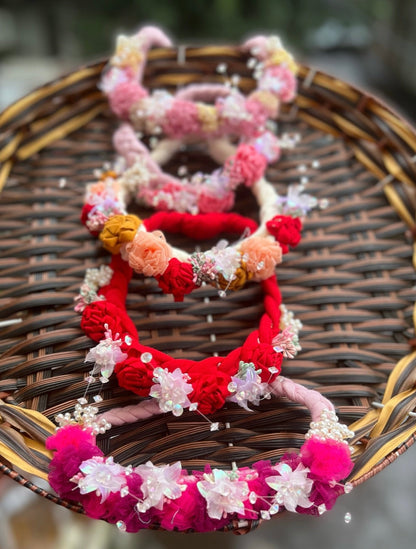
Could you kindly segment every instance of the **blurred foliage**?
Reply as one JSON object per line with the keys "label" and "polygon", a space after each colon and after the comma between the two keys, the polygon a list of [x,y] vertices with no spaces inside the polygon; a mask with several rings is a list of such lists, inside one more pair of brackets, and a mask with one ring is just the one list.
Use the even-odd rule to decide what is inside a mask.
{"label": "blurred foliage", "polygon": [[389,20],[394,9],[395,0],[53,0],[0,0],[0,7],[5,6],[15,13],[35,8],[42,17],[52,50],[57,50],[62,28],[76,37],[82,57],[86,58],[111,51],[112,38],[121,32],[131,32],[146,23],[153,23],[163,27],[177,40],[193,42],[222,41],[240,41],[242,37],[257,31],[276,31],[293,46],[302,49],[307,33],[314,30],[328,20],[335,20],[343,25],[364,24],[370,26],[376,19]]}

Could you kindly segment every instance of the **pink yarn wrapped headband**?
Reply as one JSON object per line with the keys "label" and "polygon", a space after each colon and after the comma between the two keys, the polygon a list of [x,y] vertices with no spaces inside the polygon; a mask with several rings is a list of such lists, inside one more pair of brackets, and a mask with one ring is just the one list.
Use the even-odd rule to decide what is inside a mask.
{"label": "pink yarn wrapped headband", "polygon": [[[141,82],[147,51],[152,45],[169,46],[171,41],[157,29],[147,26],[133,37],[119,37],[116,54],[111,58],[108,70],[102,80],[101,87],[108,96],[111,107],[118,116],[132,124],[140,136],[151,136],[150,143],[155,149],[151,152],[140,139],[133,140],[125,129],[115,136],[116,149],[124,159],[124,165],[119,165],[119,170],[125,172],[122,179],[135,184],[137,194],[147,205],[160,209],[173,209],[190,213],[227,211],[233,207],[235,189],[241,184],[251,187],[264,173],[267,164],[278,160],[281,146],[292,146],[292,139],[279,139],[267,128],[268,122],[276,118],[280,102],[293,100],[296,89],[296,64],[276,37],[252,39],[242,46],[243,51],[252,51],[254,56],[249,60],[258,83],[256,89],[246,98],[238,89],[238,78],[227,84],[201,84],[185,87],[173,95],[164,90],[155,90],[150,94]],[[210,154],[224,166],[210,174],[197,173],[191,176],[184,173],[182,179],[163,172],[160,167],[175,150],[194,140],[205,140]],[[236,138],[238,142],[237,148],[233,143]]]}
{"label": "pink yarn wrapped headband", "polygon": [[[49,475],[50,484],[62,498],[81,503],[87,515],[114,523],[123,531],[135,532],[144,528],[159,526],[167,530],[204,532],[223,529],[232,523],[237,527],[245,526],[249,520],[266,520],[285,510],[302,513],[321,514],[331,508],[339,494],[350,491],[351,485],[342,483],[353,467],[347,440],[354,434],[339,423],[332,404],[323,396],[273,372],[268,380],[262,380],[256,370],[257,364],[242,359],[238,365],[238,371],[229,384],[229,392],[235,394],[237,403],[247,408],[248,393],[254,403],[265,395],[288,398],[309,408],[312,420],[304,443],[298,453],[285,454],[278,463],[262,461],[240,468],[233,462],[228,470],[206,467],[204,471],[185,471],[180,462],[169,464],[155,464],[149,461],[143,464],[123,465],[104,455],[95,438],[115,426],[141,421],[166,411],[183,413],[183,407],[199,411],[189,400],[189,379],[181,370],[155,365],[149,396],[153,398],[99,415],[98,408],[89,403],[91,384],[96,379],[90,375],[84,397],[80,398],[74,412],[57,416],[58,430],[47,442],[47,447],[54,452]],[[117,363],[124,360],[124,351],[133,344],[134,326],[128,316],[119,322],[117,306],[124,303],[131,268],[117,253],[129,251],[118,233],[111,244],[113,256],[110,267],[88,270],[85,281],[86,289],[80,296],[77,307],[81,311],[102,303],[107,315],[98,314],[96,327],[98,345],[86,357],[96,363],[92,374],[100,372],[102,382],[106,381]],[[162,122],[153,117],[158,94],[150,96],[141,88],[144,54],[151,45],[168,46],[167,38],[155,28],[146,28],[133,38],[121,37],[110,69],[103,78],[103,87],[109,94],[111,104],[119,115],[152,127]],[[289,81],[293,62],[288,54],[282,52],[278,39],[258,37],[244,45],[255,53],[259,82],[258,89],[244,101],[244,114],[251,112],[252,101],[261,105],[260,93],[275,95],[277,72],[282,82]],[[120,215],[122,225],[128,214],[114,210],[127,195],[117,185],[117,174],[110,173],[88,190],[92,202],[85,205],[82,218],[93,232],[104,231],[108,221]],[[265,302],[266,312],[259,326],[269,332],[295,323],[289,313],[283,314],[283,327],[280,319],[278,291],[275,278],[265,277],[261,281],[268,294]],[[216,123],[215,129],[196,126],[192,131],[188,128],[186,134],[207,138],[222,132],[232,134],[227,116],[221,114],[229,96],[217,104],[196,106],[197,112],[210,112]],[[261,232],[272,219],[267,198],[269,185],[260,178],[253,187],[267,190],[260,202]],[[175,115],[163,108],[165,125],[159,127],[168,135],[175,135]],[[206,418],[208,430],[219,430],[229,426]],[[173,98],[169,105],[178,109],[178,102],[188,100],[189,91]],[[154,359],[152,353],[139,349],[140,360],[146,365]],[[128,232],[127,242],[135,241],[137,228],[134,223]],[[245,125],[236,125],[237,135],[250,133]],[[305,206],[297,191],[292,191],[300,207]],[[103,398],[96,393],[91,399],[98,404]],[[160,223],[160,218],[154,217],[148,224]],[[212,357],[211,361],[221,364],[221,357]],[[169,215],[190,215],[172,211]],[[273,194],[273,209],[277,197]],[[256,347],[254,339],[249,345]]]}

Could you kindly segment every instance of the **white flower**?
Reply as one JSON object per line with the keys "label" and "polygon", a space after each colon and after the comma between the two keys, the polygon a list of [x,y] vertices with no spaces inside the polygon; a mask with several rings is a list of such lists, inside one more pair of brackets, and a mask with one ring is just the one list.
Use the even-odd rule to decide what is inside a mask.
{"label": "white flower", "polygon": [[91,373],[93,375],[100,373],[102,383],[107,382],[114,370],[114,366],[118,363],[126,359],[128,355],[122,352],[120,348],[122,341],[121,339],[113,339],[111,331],[107,329],[105,333],[105,339],[101,340],[98,345],[89,350],[84,362],[95,362],[95,365]]}
{"label": "white flower", "polygon": [[242,513],[244,510],[244,500],[249,496],[249,490],[247,482],[236,480],[231,480],[226,471],[214,469],[211,474],[204,474],[204,480],[198,482],[197,487],[202,496],[207,500],[207,513],[210,518],[220,519],[230,513]]}
{"label": "white flower", "polygon": [[99,456],[94,457],[82,462],[79,468],[84,476],[77,475],[70,480],[77,483],[81,494],[87,494],[95,491],[97,495],[101,495],[101,504],[105,501],[111,493],[119,492],[126,484],[126,471],[124,467],[118,464],[114,463],[112,457],[106,458]]}
{"label": "white flower", "polygon": [[234,393],[231,397],[227,397],[227,401],[235,402],[248,411],[252,411],[251,410],[246,403],[250,402],[257,406],[262,398],[269,398],[270,394],[267,391],[268,384],[261,382],[261,378],[258,374],[253,363],[244,363],[242,360],[239,365],[239,371],[237,375],[231,377],[231,383],[227,386],[230,392]]}
{"label": "white flower", "polygon": [[179,481],[182,475],[182,470],[181,463],[177,462],[171,465],[161,466],[155,466],[150,460],[146,464],[137,466],[134,470],[142,479],[141,490],[143,494],[143,500],[137,504],[137,508],[139,512],[146,512],[149,508],[154,507],[161,510],[166,498],[171,500],[179,498],[184,490],[186,489],[186,485],[180,484]]}
{"label": "white flower", "polygon": [[225,279],[229,281],[232,281],[235,271],[240,267],[241,259],[241,255],[234,247],[228,246],[228,241],[224,240],[220,240],[212,249],[205,252],[205,257],[214,262],[217,272],[222,274]]}
{"label": "white flower", "polygon": [[181,370],[177,368],[172,372],[157,366],[154,370],[154,379],[155,383],[150,390],[150,396],[158,399],[160,409],[164,412],[171,412],[176,416],[183,414],[183,409],[192,405],[188,398],[187,395],[193,391],[192,385],[186,382],[189,378],[188,374],[183,374]]}
{"label": "white flower", "polygon": [[265,479],[267,484],[276,491],[273,502],[284,506],[288,511],[295,512],[297,506],[308,508],[314,504],[308,499],[313,485],[313,480],[307,478],[307,475],[310,471],[300,463],[294,471],[287,463],[281,463],[274,467],[280,476],[273,476]]}
{"label": "white flower", "polygon": [[280,206],[281,213],[285,215],[298,216],[307,214],[311,209],[317,206],[318,202],[316,198],[309,194],[303,193],[303,185],[292,185],[289,186],[286,197],[278,197],[277,201],[277,205]]}

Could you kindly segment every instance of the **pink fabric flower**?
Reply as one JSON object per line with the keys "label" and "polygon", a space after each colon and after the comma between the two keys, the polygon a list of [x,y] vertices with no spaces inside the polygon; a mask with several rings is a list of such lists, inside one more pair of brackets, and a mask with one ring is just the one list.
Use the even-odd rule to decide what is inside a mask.
{"label": "pink fabric flower", "polygon": [[241,252],[245,258],[247,269],[254,274],[253,278],[258,281],[267,279],[273,274],[275,266],[282,261],[282,251],[280,245],[273,239],[266,237],[250,237],[243,241],[240,247]]}
{"label": "pink fabric flower", "polygon": [[297,83],[296,78],[292,71],[287,67],[283,65],[276,66],[273,66],[266,69],[259,83],[259,89],[269,91],[275,94],[284,102],[288,102],[293,100],[296,94]]}
{"label": "pink fabric flower", "polygon": [[226,162],[226,167],[231,181],[235,185],[243,181],[246,186],[250,187],[263,176],[267,165],[267,159],[262,154],[258,152],[254,146],[246,144],[242,144],[238,146],[236,154]]}
{"label": "pink fabric flower", "polygon": [[148,232],[142,231],[138,231],[133,241],[129,243],[125,246],[124,253],[130,266],[137,272],[146,276],[155,276],[163,274],[168,265],[169,261],[172,256],[172,251],[170,247],[166,242],[164,235],[161,231]]}
{"label": "pink fabric flower", "polygon": [[191,102],[180,100],[175,100],[169,109],[166,113],[166,118],[163,124],[163,129],[165,133],[174,138],[180,138],[186,135],[190,135],[198,133],[201,131],[198,114],[197,106]]}
{"label": "pink fabric flower", "polygon": [[220,195],[217,194],[215,195],[203,189],[199,196],[198,203],[198,208],[201,213],[209,213],[222,212],[231,210],[234,204],[234,193],[231,191],[225,192]]}
{"label": "pink fabric flower", "polygon": [[108,96],[111,109],[118,117],[126,120],[128,119],[131,107],[137,102],[148,95],[147,91],[138,83],[133,81],[126,81],[118,84],[114,89],[109,92]]}

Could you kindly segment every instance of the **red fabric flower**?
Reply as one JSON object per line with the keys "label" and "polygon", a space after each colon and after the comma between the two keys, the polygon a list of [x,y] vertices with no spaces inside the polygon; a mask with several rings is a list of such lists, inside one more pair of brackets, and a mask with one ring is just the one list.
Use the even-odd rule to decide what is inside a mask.
{"label": "red fabric flower", "polygon": [[89,231],[91,235],[95,237],[99,235],[99,231],[90,231],[87,226],[86,224],[88,220],[89,213],[90,213],[94,206],[88,203],[83,206],[80,219],[83,225],[86,226]]}
{"label": "red fabric flower", "polygon": [[119,334],[120,337],[126,334],[137,337],[137,331],[134,324],[125,311],[106,301],[95,301],[86,307],[82,314],[81,327],[85,334],[93,340],[98,342],[105,338],[106,324],[111,331],[113,335]]}
{"label": "red fabric flower", "polygon": [[264,155],[263,155],[256,150],[254,146],[246,144],[239,145],[236,153],[232,159],[226,165],[230,172],[230,180],[235,181],[243,182],[246,186],[250,187],[263,176],[267,165],[267,160]]}
{"label": "red fabric flower", "polygon": [[266,227],[268,231],[276,240],[281,246],[283,254],[289,252],[289,246],[294,247],[300,242],[302,225],[300,218],[293,218],[289,216],[277,215],[266,223]]}
{"label": "red fabric flower", "polygon": [[175,365],[180,367],[182,371],[188,373],[191,379],[189,381],[192,385],[194,390],[189,396],[190,402],[198,402],[198,410],[205,414],[210,414],[223,407],[226,397],[230,394],[228,390],[228,385],[230,381],[230,377],[219,370],[212,360],[199,362],[187,361],[182,362],[189,362],[190,366],[183,369],[182,365]]}
{"label": "red fabric flower", "polygon": [[154,384],[153,379],[153,372],[154,366],[151,362],[144,364],[137,355],[134,353],[122,362],[116,364],[115,371],[119,386],[124,388],[140,396],[144,397],[149,396],[150,387]]}
{"label": "red fabric flower", "polygon": [[175,258],[171,258],[169,262],[168,266],[162,275],[156,277],[158,281],[159,286],[165,294],[169,293],[173,294],[175,301],[183,301],[185,295],[191,293],[196,286],[193,280],[193,272],[192,265],[188,263],[182,262]]}

